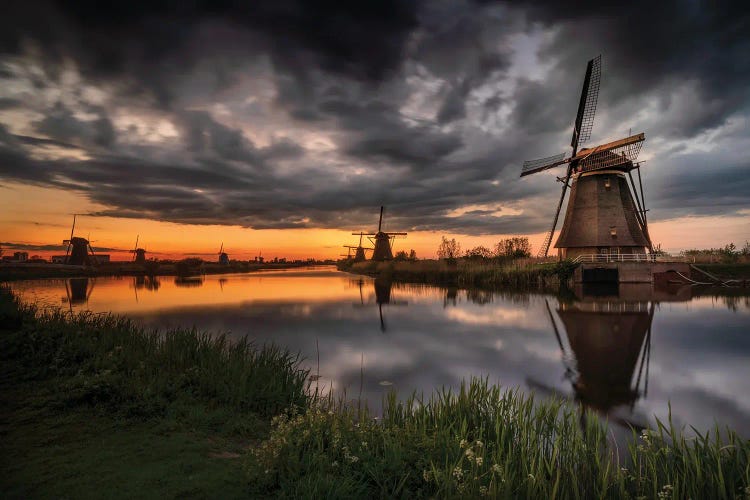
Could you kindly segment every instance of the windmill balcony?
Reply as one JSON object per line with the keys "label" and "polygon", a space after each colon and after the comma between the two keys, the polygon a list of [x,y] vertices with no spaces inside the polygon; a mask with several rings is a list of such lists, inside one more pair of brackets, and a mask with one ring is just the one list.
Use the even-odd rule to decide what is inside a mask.
{"label": "windmill balcony", "polygon": [[624,254],[610,254],[601,253],[599,254],[589,254],[579,255],[574,259],[573,263],[599,263],[622,262],[685,262],[685,258],[667,255],[646,254],[642,253]]}

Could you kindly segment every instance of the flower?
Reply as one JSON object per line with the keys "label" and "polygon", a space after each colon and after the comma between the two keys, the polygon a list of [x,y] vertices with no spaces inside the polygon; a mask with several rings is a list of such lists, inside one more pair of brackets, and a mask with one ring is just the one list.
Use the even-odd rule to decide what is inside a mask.
{"label": "flower", "polygon": [[498,474],[502,472],[502,467],[498,464],[493,464],[492,469],[493,472],[498,473]]}
{"label": "flower", "polygon": [[465,439],[462,439],[459,444],[462,449],[466,447],[468,443],[467,442]]}
{"label": "flower", "polygon": [[459,481],[463,478],[464,472],[461,468],[460,466],[456,466],[453,471],[452,475]]}
{"label": "flower", "polygon": [[475,443],[478,448],[480,448],[484,446],[483,442],[479,440],[477,440],[476,443]]}
{"label": "flower", "polygon": [[486,496],[488,492],[488,490],[486,486],[480,486],[479,491],[480,496]]}
{"label": "flower", "polygon": [[331,465],[335,468],[339,466],[339,465],[338,461],[333,461]]}
{"label": "flower", "polygon": [[426,470],[423,470],[423,478],[425,482],[429,482],[430,480],[430,471]]}
{"label": "flower", "polygon": [[483,462],[483,458],[481,457],[476,457],[476,462],[477,466],[482,466]]}

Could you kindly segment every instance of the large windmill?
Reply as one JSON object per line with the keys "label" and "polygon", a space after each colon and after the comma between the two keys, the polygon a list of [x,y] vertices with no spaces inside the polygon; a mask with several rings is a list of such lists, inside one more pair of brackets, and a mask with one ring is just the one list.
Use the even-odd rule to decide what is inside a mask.
{"label": "large windmill", "polygon": [[353,258],[354,262],[358,262],[366,260],[366,252],[374,249],[367,247],[363,247],[362,242],[363,237],[366,233],[361,232],[359,233],[351,233],[354,235],[359,235],[360,237],[358,246],[344,245],[344,248],[348,249],[347,259],[352,258],[351,251],[354,250],[355,252]]}
{"label": "large windmill", "polygon": [[[571,142],[572,152],[567,158],[564,153],[546,158],[524,162],[521,177],[544,171],[562,165],[567,165],[565,175],[557,179],[563,183],[561,194],[552,224],[539,251],[539,256],[546,256],[555,230],[567,189],[572,189],[560,235],[555,245],[561,258],[574,258],[579,255],[594,254],[645,254],[646,248],[652,250],[652,244],[648,233],[645,204],[639,167],[636,160],[646,136],[642,133],[590,148],[578,148],[590,138],[596,109],[601,75],[601,55],[588,62]],[[632,175],[633,170],[637,171],[640,197]]]}
{"label": "large windmill", "polygon": [[133,254],[133,262],[140,264],[146,263],[146,250],[143,248],[138,247],[139,238],[138,234],[133,250],[129,251]]}
{"label": "large windmill", "polygon": [[375,261],[393,260],[392,246],[392,241],[398,236],[406,236],[407,232],[386,232],[382,231],[382,226],[384,210],[384,206],[380,206],[380,215],[378,229],[377,233],[352,233],[353,235],[368,236],[368,238],[374,245],[373,253],[371,259],[371,260]]}
{"label": "large windmill", "polygon": [[67,245],[65,259],[65,264],[76,265],[94,265],[98,264],[94,251],[90,244],[88,239],[74,236],[75,227],[77,214],[74,214],[74,218],[69,239],[63,240],[63,244]]}

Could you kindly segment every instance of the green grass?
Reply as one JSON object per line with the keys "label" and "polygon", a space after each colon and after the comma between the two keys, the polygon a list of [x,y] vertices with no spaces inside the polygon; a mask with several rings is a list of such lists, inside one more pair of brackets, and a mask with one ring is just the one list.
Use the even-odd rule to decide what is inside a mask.
{"label": "green grass", "polygon": [[126,319],[109,315],[44,313],[20,305],[7,289],[0,287],[0,434],[3,444],[0,490],[9,498],[73,497],[77,498],[116,497],[239,497],[247,495],[247,477],[239,464],[249,447],[268,435],[270,418],[292,407],[308,405],[307,372],[300,369],[298,356],[271,346],[257,348],[245,341],[229,343],[225,336],[211,336],[193,330],[145,331]]}
{"label": "green grass", "polygon": [[455,393],[441,391],[425,402],[413,398],[401,403],[392,395],[385,401],[383,418],[376,420],[364,410],[347,407],[329,400],[316,402],[306,413],[276,418],[270,438],[257,448],[247,466],[256,494],[292,498],[473,498],[485,496],[499,498],[750,498],[750,444],[730,431],[724,440],[713,434],[688,439],[680,430],[660,425],[658,431],[633,436],[633,445],[620,463],[608,445],[606,431],[597,419],[559,401],[537,403],[515,391],[507,392],[476,378]]}

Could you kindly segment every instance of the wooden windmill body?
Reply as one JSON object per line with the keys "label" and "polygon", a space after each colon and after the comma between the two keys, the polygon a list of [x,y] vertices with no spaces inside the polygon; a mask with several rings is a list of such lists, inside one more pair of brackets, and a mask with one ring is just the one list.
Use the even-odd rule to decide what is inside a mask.
{"label": "wooden windmill body", "polygon": [[146,249],[138,247],[139,235],[137,235],[136,243],[135,244],[134,249],[129,252],[133,254],[133,261],[137,264],[144,264],[146,261]]}
{"label": "wooden windmill body", "polygon": [[74,218],[70,236],[69,239],[63,240],[63,244],[67,246],[65,259],[65,263],[70,265],[87,266],[98,264],[93,248],[92,248],[88,239],[80,237],[75,237],[74,233],[76,221],[76,216],[74,213]]}
{"label": "wooden windmill body", "polygon": [[[366,233],[361,232],[359,233],[351,233],[354,235],[359,235],[360,237],[358,246],[344,245],[344,248],[348,249],[347,259],[353,259],[354,262],[360,262],[366,260],[366,252],[374,249],[367,247],[363,247],[362,242],[363,237]],[[354,249],[354,254],[352,257],[351,252]]]}
{"label": "wooden windmill body", "polygon": [[386,232],[382,231],[382,227],[384,208],[385,207],[381,206],[379,223],[377,232],[375,233],[364,234],[373,242],[374,246],[371,260],[376,261],[384,261],[393,259],[392,246],[392,241],[398,236],[406,236],[407,232]]}
{"label": "wooden windmill body", "polygon": [[218,263],[222,265],[229,265],[230,262],[229,257],[227,253],[223,251],[223,243],[222,241],[220,249],[218,253]]}
{"label": "wooden windmill body", "polygon": [[[573,259],[581,255],[599,255],[644,254],[652,248],[648,230],[639,165],[636,160],[646,136],[641,133],[590,148],[577,148],[590,137],[597,102],[601,70],[601,55],[588,63],[571,143],[573,153],[566,159],[565,154],[524,162],[521,177],[567,164],[567,174],[557,179],[563,183],[561,195],[552,225],[539,251],[539,256],[546,256],[553,237],[566,191],[570,186],[571,192],[562,229],[555,244],[560,258]],[[632,173],[633,169],[637,172],[640,197]]]}

